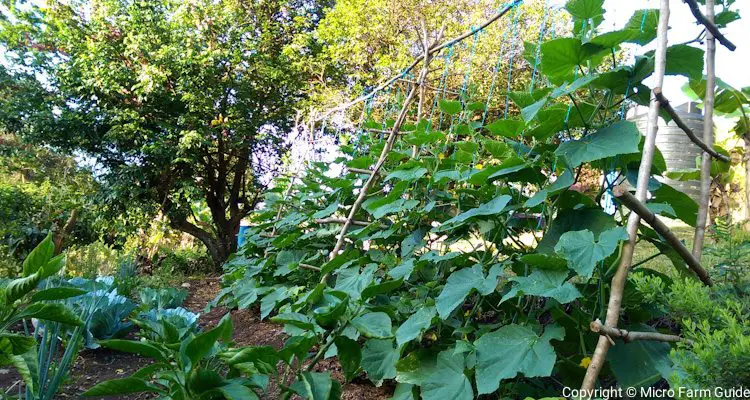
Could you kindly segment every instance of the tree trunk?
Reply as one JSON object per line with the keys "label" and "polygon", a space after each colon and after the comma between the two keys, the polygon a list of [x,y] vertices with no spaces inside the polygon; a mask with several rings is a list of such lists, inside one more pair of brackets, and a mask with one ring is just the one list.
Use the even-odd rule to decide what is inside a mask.
{"label": "tree trunk", "polygon": [[[704,124],[703,141],[708,147],[712,147],[714,141],[713,128],[713,118],[715,87],[715,65],[716,41],[712,33],[708,29],[706,32],[706,92],[704,102]],[[702,155],[701,174],[701,192],[692,252],[697,259],[701,258],[705,235],[705,231],[708,220],[709,205],[711,194],[711,165],[712,159],[710,155],[704,152]],[[714,0],[706,0],[706,17],[708,21],[714,22]]]}

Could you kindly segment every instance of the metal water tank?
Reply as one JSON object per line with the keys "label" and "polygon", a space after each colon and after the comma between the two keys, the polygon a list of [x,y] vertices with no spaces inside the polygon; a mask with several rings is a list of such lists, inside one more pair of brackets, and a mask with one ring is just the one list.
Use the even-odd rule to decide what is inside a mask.
{"label": "metal water tank", "polygon": [[[684,132],[671,120],[668,124],[660,117],[659,121],[656,145],[664,157],[668,171],[682,169],[696,168],[698,158],[702,153],[701,149],[692,142]],[[680,118],[698,137],[702,139],[704,129],[702,112],[695,103],[686,103],[675,108]],[[665,179],[666,183],[688,195],[695,200],[699,202],[700,192],[700,180],[680,181]],[[635,122],[641,133],[645,135],[648,115],[648,109],[644,107],[639,107],[632,111],[634,116],[628,119]]]}

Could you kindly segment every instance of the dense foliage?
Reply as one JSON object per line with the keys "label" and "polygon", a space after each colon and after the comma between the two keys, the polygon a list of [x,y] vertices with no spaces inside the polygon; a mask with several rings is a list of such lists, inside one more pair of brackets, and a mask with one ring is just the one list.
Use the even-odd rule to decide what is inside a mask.
{"label": "dense foliage", "polygon": [[[28,139],[70,151],[79,151],[97,160],[109,193],[108,204],[133,212],[162,213],[169,217],[172,226],[201,240],[218,267],[236,247],[235,235],[241,220],[257,203],[264,174],[273,170],[281,141],[294,122],[294,107],[302,95],[302,75],[294,58],[307,50],[295,41],[296,36],[311,29],[318,18],[318,3],[303,1],[226,2],[139,1],[110,0],[85,3],[91,12],[84,12],[77,3],[51,2],[47,8],[12,3],[0,24],[0,41],[16,69],[15,74],[44,75],[44,84],[36,84],[27,102],[18,102],[7,119],[16,122],[14,130]],[[210,208],[211,218],[209,225],[195,219],[191,205],[196,200]]]}
{"label": "dense foliage", "polygon": [[[400,129],[404,132],[384,160],[380,189],[370,194],[355,215],[355,226],[345,234],[346,250],[327,258],[342,228],[336,222],[347,215],[368,176],[358,170],[372,168],[386,143],[383,136],[371,133],[343,135],[340,159],[345,171],[340,177],[330,174],[330,164],[314,163],[293,181],[282,182],[265,196],[266,209],[252,216],[256,224],[247,235],[247,244],[226,264],[225,287],[216,304],[243,308],[259,303],[261,317],[283,324],[290,337],[281,354],[303,347],[298,364],[284,358],[301,382],[321,358],[337,355],[348,381],[362,369],[373,383],[395,378],[398,398],[412,398],[418,390],[422,399],[468,399],[488,392],[516,398],[559,394],[562,386],[578,386],[598,336],[588,331],[589,322],[604,316],[611,278],[617,265],[621,241],[627,239],[622,223],[624,207],[614,217],[603,213],[597,202],[614,184],[634,183],[643,141],[633,122],[621,121],[623,97],[646,105],[650,90],[641,82],[653,73],[653,52],[636,58],[632,65],[621,65],[613,50],[625,42],[646,45],[656,37],[657,10],[638,10],[623,30],[600,34],[596,29],[604,11],[595,2],[570,1],[566,6],[575,23],[574,35],[542,42],[540,68],[550,84],[547,88],[508,94],[521,115],[480,123],[485,104],[466,98],[440,100],[440,110],[449,116],[444,125],[415,116]],[[661,342],[617,346],[610,355],[607,381],[624,386],[646,386],[671,375],[670,346]],[[653,178],[650,210],[695,225],[697,205],[687,196]],[[665,309],[644,307],[634,284],[627,285],[622,326],[639,330],[666,329],[653,323],[666,315]],[[686,44],[669,47],[667,73],[701,78],[703,51]],[[585,170],[615,171],[618,179],[591,194],[571,190]],[[653,230],[642,225],[638,237],[668,257],[680,273],[689,274],[684,264]],[[335,397],[335,382],[325,375],[312,387],[325,391],[323,398]],[[651,173],[656,179],[666,171],[663,158],[658,153]],[[394,120],[367,120],[365,129],[392,127]],[[663,273],[642,267],[643,276],[663,277]],[[283,386],[291,375],[277,376]],[[289,196],[284,195],[286,185],[293,185]],[[283,393],[296,392],[292,384]],[[282,206],[282,219],[274,220]]]}

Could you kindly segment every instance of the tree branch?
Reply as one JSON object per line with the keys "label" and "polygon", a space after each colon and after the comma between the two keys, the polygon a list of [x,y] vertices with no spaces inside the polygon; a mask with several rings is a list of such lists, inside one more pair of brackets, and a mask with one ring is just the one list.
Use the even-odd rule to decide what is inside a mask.
{"label": "tree branch", "polygon": [[712,286],[713,284],[707,272],[701,265],[699,260],[693,256],[691,252],[685,247],[677,236],[642,203],[635,198],[624,186],[618,186],[613,189],[613,194],[622,204],[635,213],[639,215],[642,220],[646,222],[658,233],[664,238],[671,247],[675,250],[691,269],[700,278],[702,282],[708,286]]}
{"label": "tree branch", "polygon": [[602,322],[598,319],[591,322],[590,327],[591,331],[605,337],[622,339],[626,343],[641,340],[646,340],[664,342],[682,342],[692,344],[691,340],[675,335],[664,334],[656,332],[632,332],[627,330],[607,326],[601,323]]}
{"label": "tree branch", "polygon": [[731,51],[736,50],[736,46],[731,42],[721,33],[719,29],[714,23],[710,21],[702,14],[696,1],[697,0],[683,0],[689,7],[691,12],[699,24],[701,24],[705,26],[708,32],[709,32],[724,46]]}
{"label": "tree branch", "polygon": [[664,95],[661,88],[658,87],[653,89],[653,93],[663,109],[668,113],[678,127],[684,131],[691,141],[699,147],[706,153],[710,155],[714,158],[727,163],[731,160],[728,157],[717,152],[701,140],[696,135],[681,119]]}

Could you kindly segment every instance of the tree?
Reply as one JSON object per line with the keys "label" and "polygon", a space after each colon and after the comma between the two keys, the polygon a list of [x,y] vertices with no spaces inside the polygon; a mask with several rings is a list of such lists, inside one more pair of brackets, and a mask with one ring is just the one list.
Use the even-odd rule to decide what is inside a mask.
{"label": "tree", "polygon": [[[168,216],[171,226],[203,241],[217,267],[234,251],[240,222],[257,204],[262,183],[274,169],[274,161],[282,148],[284,135],[293,125],[294,108],[303,95],[303,77],[295,58],[305,56],[305,36],[319,19],[320,8],[316,2],[301,0],[275,0],[259,2],[236,0],[212,1],[89,0],[66,3],[54,2],[47,8],[26,5],[22,7],[12,1],[1,21],[0,44],[6,47],[15,72],[39,77],[37,96],[44,101],[28,102],[14,119],[23,138],[73,152],[80,152],[97,160],[97,170],[108,191],[108,201],[123,212],[135,207]],[[193,216],[191,204],[199,200],[210,209],[212,224],[201,223]]]}

